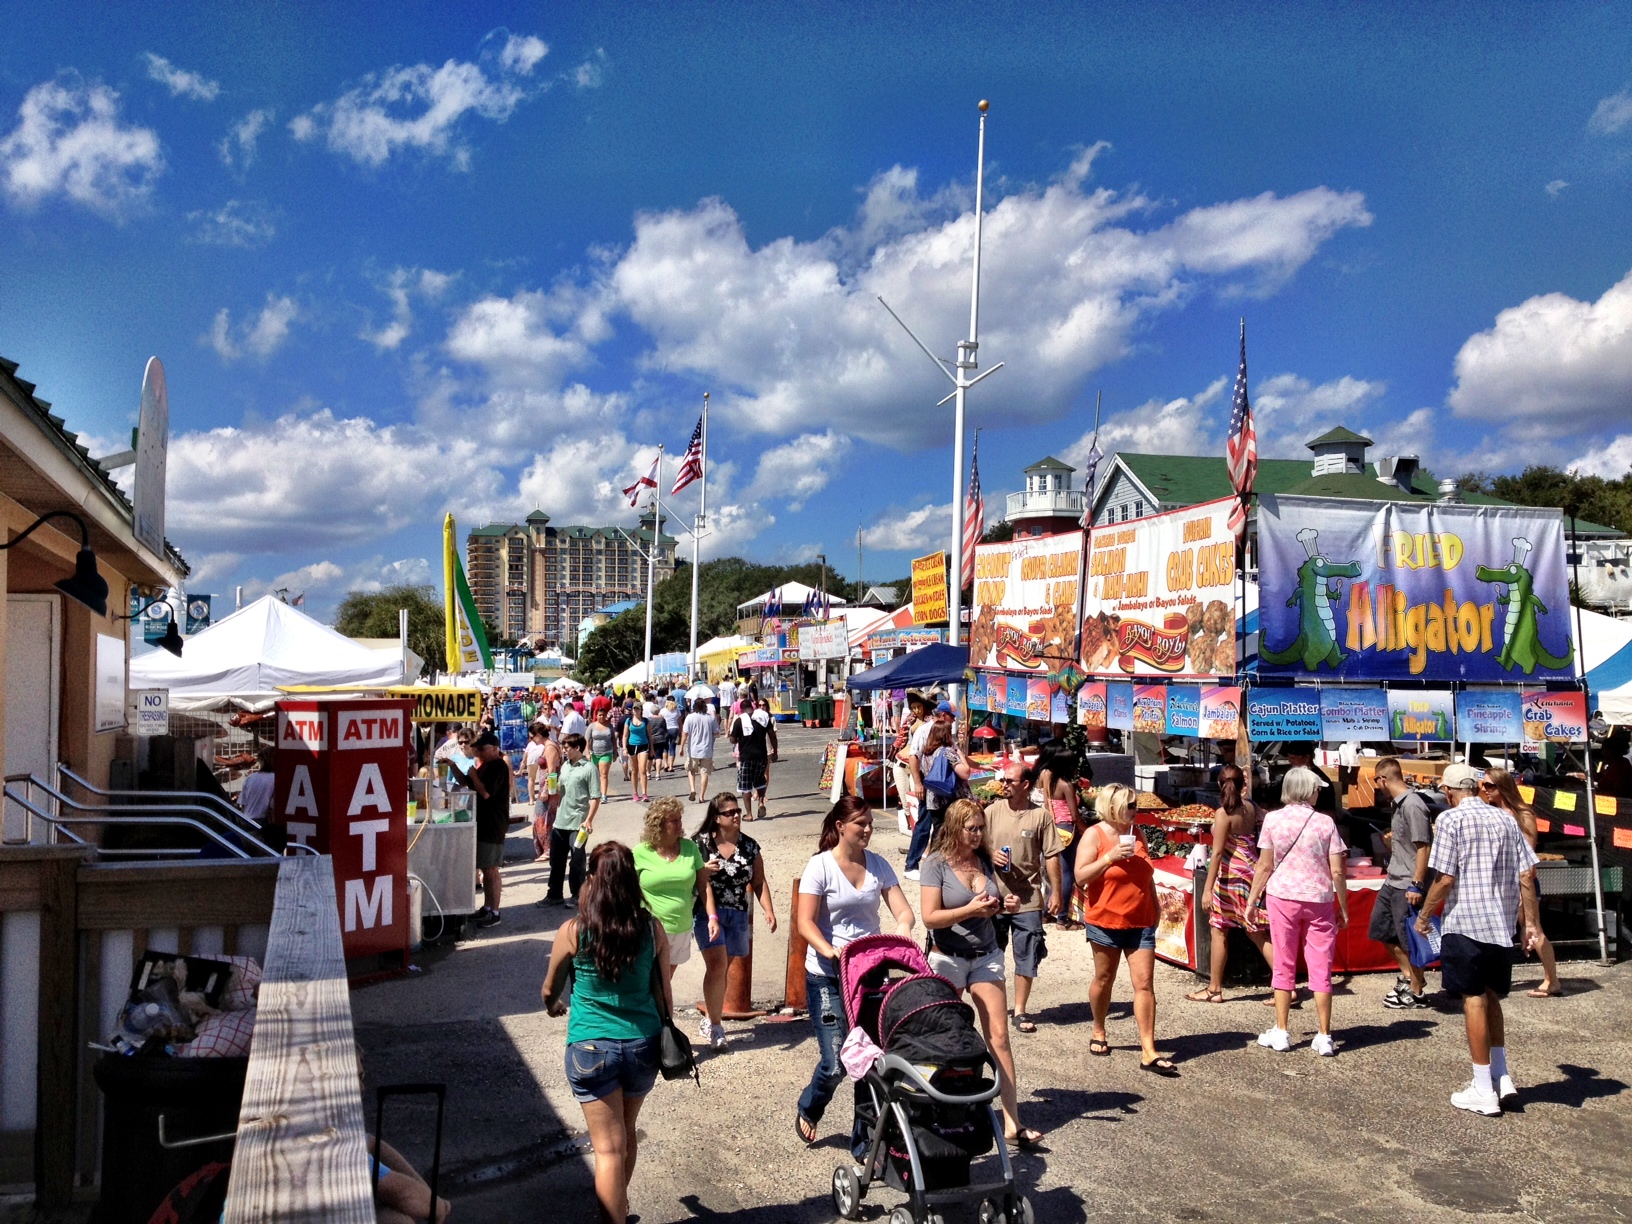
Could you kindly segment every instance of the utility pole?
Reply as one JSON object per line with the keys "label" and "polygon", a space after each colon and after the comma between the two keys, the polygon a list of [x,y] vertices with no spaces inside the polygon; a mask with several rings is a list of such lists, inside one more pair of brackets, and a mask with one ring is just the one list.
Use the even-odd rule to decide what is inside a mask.
{"label": "utility pole", "polygon": [[704,391],[701,430],[702,461],[701,466],[701,498],[698,512],[693,523],[693,557],[690,600],[690,647],[688,659],[688,676],[692,684],[700,680],[697,656],[700,540],[706,529],[707,445],[707,432],[709,393]]}
{"label": "utility pole", "polygon": [[858,606],[865,595],[865,586],[863,578],[863,526],[858,522],[857,540],[858,570],[856,597]]}
{"label": "utility pole", "polygon": [[659,444],[656,468],[656,484],[653,489],[652,511],[653,515],[653,532],[648,555],[648,577],[645,616],[644,665],[645,684],[649,686],[652,682],[652,659],[653,603],[655,592],[655,567],[658,554],[661,523],[660,505],[662,474],[661,468],[663,447]]}

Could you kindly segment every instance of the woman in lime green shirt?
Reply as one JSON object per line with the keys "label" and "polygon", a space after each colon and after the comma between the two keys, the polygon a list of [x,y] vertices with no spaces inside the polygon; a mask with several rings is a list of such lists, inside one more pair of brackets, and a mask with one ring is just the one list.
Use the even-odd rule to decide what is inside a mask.
{"label": "woman in lime green shirt", "polygon": [[628,1181],[637,1156],[637,1117],[659,1071],[660,993],[663,1007],[671,1007],[667,979],[653,969],[667,957],[667,935],[643,904],[632,852],[619,842],[605,842],[589,855],[586,879],[579,895],[579,914],[557,931],[542,991],[549,1015],[559,1016],[570,1009],[565,1056],[567,1079],[583,1111],[594,1151],[596,1193],[606,1220],[625,1220],[628,1212]]}
{"label": "woman in lime green shirt", "polygon": [[668,940],[667,975],[671,983],[675,967],[689,959],[692,950],[694,902],[700,896],[707,916],[709,939],[719,938],[719,917],[709,880],[719,865],[706,863],[694,842],[682,836],[684,807],[678,797],[663,797],[652,802],[645,817],[642,843],[634,848],[633,858],[646,904],[665,930]]}

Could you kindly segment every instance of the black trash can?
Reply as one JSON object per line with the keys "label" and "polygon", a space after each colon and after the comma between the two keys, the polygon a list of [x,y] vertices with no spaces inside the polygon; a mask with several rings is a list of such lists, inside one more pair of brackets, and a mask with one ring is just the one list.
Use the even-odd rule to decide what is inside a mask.
{"label": "black trash can", "polygon": [[[103,1055],[92,1071],[105,1100],[100,1197],[91,1224],[146,1224],[167,1194],[186,1177],[209,1162],[231,1160],[249,1058],[196,1058]],[[207,1144],[165,1148],[160,1142],[160,1115],[164,1120],[165,1139],[170,1143],[214,1135],[227,1137]]]}

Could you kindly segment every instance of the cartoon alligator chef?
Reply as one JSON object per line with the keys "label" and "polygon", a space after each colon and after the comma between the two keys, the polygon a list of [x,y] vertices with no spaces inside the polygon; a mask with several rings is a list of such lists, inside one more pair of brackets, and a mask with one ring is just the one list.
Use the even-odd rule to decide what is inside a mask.
{"label": "cartoon alligator chef", "polygon": [[1562,657],[1552,655],[1541,645],[1538,616],[1549,610],[1533,593],[1533,576],[1523,563],[1534,545],[1525,538],[1513,538],[1514,559],[1505,567],[1498,569],[1479,564],[1475,575],[1479,581],[1509,584],[1509,592],[1496,596],[1496,602],[1507,605],[1501,650],[1495,659],[1499,665],[1509,671],[1520,669],[1527,675],[1532,674],[1539,665],[1553,670],[1570,668],[1573,660],[1573,645],[1566,636],[1566,651]]}
{"label": "cartoon alligator chef", "polygon": [[1332,565],[1318,550],[1318,531],[1313,527],[1300,530],[1296,537],[1306,550],[1307,558],[1297,571],[1298,587],[1287,601],[1287,606],[1299,606],[1299,632],[1284,652],[1260,648],[1260,658],[1275,665],[1300,661],[1305,671],[1314,671],[1321,663],[1337,670],[1347,657],[1338,642],[1333,601],[1341,596],[1341,586],[1330,579],[1360,577],[1362,567],[1356,562]]}

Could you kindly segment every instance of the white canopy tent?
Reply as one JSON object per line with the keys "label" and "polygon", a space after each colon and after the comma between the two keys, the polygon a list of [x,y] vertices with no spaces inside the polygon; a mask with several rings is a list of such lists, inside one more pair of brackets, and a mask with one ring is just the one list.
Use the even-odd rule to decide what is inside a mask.
{"label": "white canopy tent", "polygon": [[187,640],[182,658],[158,650],[130,661],[130,687],[169,689],[171,709],[266,708],[281,695],[278,690],[294,686],[382,686],[403,684],[405,677],[399,650],[384,652],[365,647],[273,597],[266,595]]}

